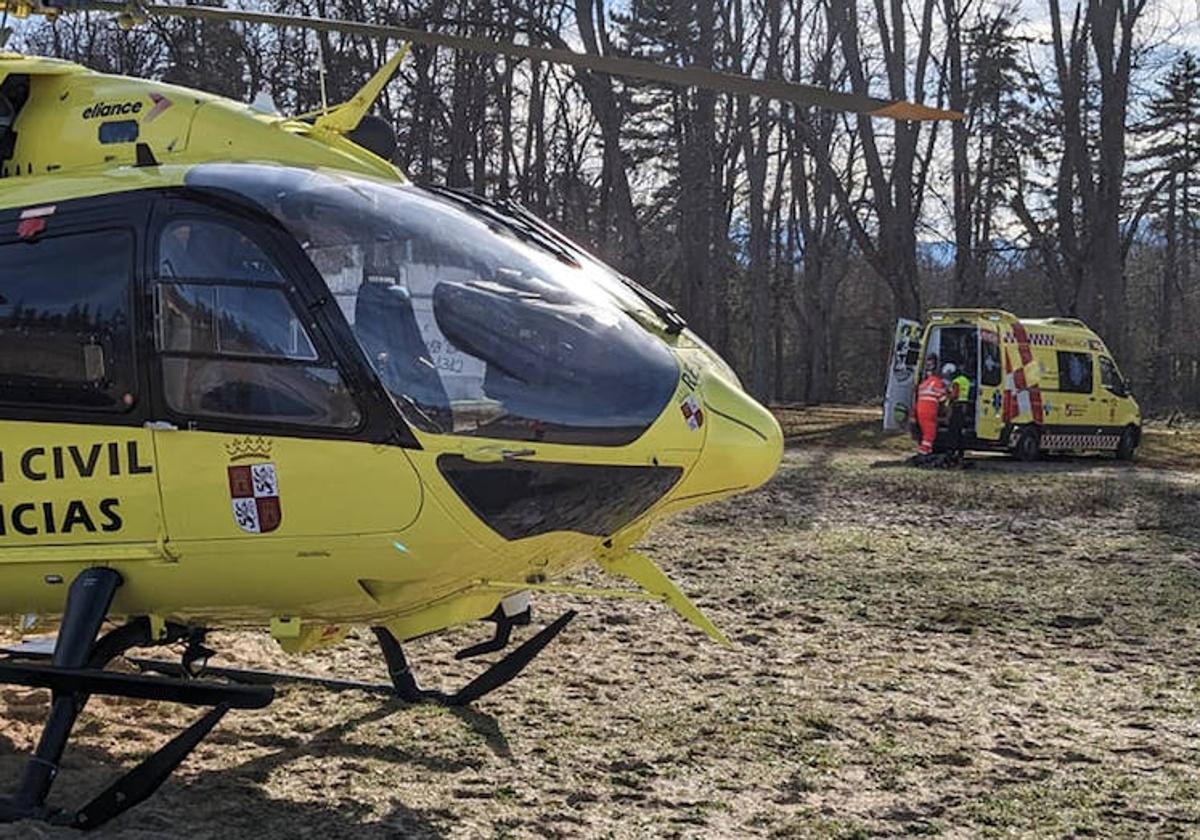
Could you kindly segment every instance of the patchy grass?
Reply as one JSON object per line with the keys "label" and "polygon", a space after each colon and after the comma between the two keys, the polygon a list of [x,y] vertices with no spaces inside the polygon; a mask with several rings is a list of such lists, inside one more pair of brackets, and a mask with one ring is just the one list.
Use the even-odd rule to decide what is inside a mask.
{"label": "patchy grass", "polygon": [[1142,443],[1139,449],[1139,461],[1148,466],[1192,470],[1200,470],[1200,429],[1194,427],[1185,429],[1176,429],[1152,422],[1144,428]]}
{"label": "patchy grass", "polygon": [[[111,837],[762,838],[1200,836],[1200,493],[1189,436],[1147,437],[1147,458],[1133,468],[1096,457],[1029,466],[989,456],[965,471],[916,471],[903,466],[904,442],[876,441],[865,411],[783,412],[791,447],[778,477],[753,495],[695,511],[653,534],[644,546],[735,640],[732,651],[713,646],[667,611],[652,605],[546,599],[537,604],[543,617],[580,605],[582,616],[516,683],[467,710],[408,708],[365,696],[289,688],[263,713],[234,712],[161,793],[101,833]],[[93,701],[65,766],[58,796],[71,805],[187,723],[196,713],[129,702]],[[383,678],[383,670],[365,633],[330,655],[287,661],[262,636],[229,634],[216,640],[237,662]],[[46,704],[43,693],[1,690],[0,777],[15,780]],[[478,667],[452,661],[452,652],[485,630],[474,628],[410,645],[414,665],[428,682],[459,683]],[[0,827],[0,837],[60,836],[41,826]]]}
{"label": "patchy grass", "polygon": [[[780,422],[789,446],[817,446],[838,449],[865,447],[881,451],[907,455],[913,450],[907,435],[883,434],[881,415],[879,407],[842,405],[796,406],[777,406],[775,413]],[[1200,422],[1192,421],[1179,423],[1156,419],[1145,422],[1137,460],[1141,465],[1158,469],[1200,471]],[[1105,456],[1092,456],[1101,461]]]}

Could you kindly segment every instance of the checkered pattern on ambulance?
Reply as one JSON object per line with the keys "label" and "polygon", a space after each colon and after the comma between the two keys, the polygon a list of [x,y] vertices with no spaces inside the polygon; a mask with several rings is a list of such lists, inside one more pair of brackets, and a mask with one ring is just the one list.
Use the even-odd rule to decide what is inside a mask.
{"label": "checkered pattern on ambulance", "polygon": [[1009,371],[1004,380],[1003,417],[1005,422],[1012,422],[1023,416],[1039,423],[1044,421],[1042,395],[1039,383],[1040,369],[1032,353],[1030,336],[1022,324],[1016,323],[1004,336],[1005,345],[1015,344],[1017,351],[1015,361],[1008,346],[1004,346],[1005,369]]}
{"label": "checkered pattern on ambulance", "polygon": [[1116,449],[1120,441],[1120,436],[1115,434],[1084,434],[1054,433],[1052,434],[1043,434],[1041,438],[1041,448],[1049,450],[1058,449]]}
{"label": "checkered pattern on ambulance", "polygon": [[[1028,344],[1036,346],[1053,346],[1057,343],[1054,335],[1045,333],[1027,333]],[[1005,333],[1003,341],[1007,344],[1016,344],[1021,341],[1012,333]]]}

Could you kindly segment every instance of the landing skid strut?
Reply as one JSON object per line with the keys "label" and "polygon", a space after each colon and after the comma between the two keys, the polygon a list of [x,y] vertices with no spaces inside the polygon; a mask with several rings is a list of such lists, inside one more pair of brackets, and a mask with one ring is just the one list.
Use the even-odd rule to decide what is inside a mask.
{"label": "landing skid strut", "polygon": [[[339,679],[303,674],[207,666],[202,674],[250,685],[272,685],[293,684],[317,686],[332,691],[360,691],[398,698],[405,703],[456,706],[466,705],[499,688],[517,676],[568,624],[577,615],[576,611],[568,611],[457,692],[450,693],[421,688],[417,682],[401,646],[390,631],[383,627],[372,628],[380,644],[392,682],[388,684]],[[130,657],[131,664],[143,671],[182,677],[187,672],[179,663]]]}
{"label": "landing skid strut", "polygon": [[[14,648],[0,662],[0,683],[51,689],[52,703],[41,737],[14,798],[0,801],[0,823],[31,819],[87,830],[96,829],[152,795],[230,709],[265,708],[274,698],[274,685],[284,683],[312,684],[333,690],[361,690],[395,697],[405,702],[455,706],[467,705],[511,681],[571,622],[577,612],[566,612],[455,693],[419,687],[398,639],[384,627],[373,627],[392,679],[389,685],[272,672],[209,667],[206,660],[214,652],[203,646],[204,631],[167,622],[163,636],[153,639],[149,619],[138,618],[96,639],[123,578],[115,571],[104,567],[84,570],[70,585],[58,636],[51,656]],[[73,726],[92,693],[212,707],[201,718],[76,811],[47,806],[46,802]],[[129,674],[103,670],[112,660],[134,647],[172,644],[185,641],[188,645],[180,663],[128,658],[143,673]],[[507,645],[513,625],[528,623],[528,613],[512,617],[496,614],[497,632],[493,639],[460,652],[459,659],[497,650]],[[220,678],[226,682],[196,679],[201,675]]]}
{"label": "landing skid strut", "polygon": [[[15,659],[0,662],[0,683],[52,689],[52,705],[39,742],[27,766],[18,791],[12,799],[0,801],[0,822],[34,819],[85,830],[95,829],[152,795],[231,708],[262,708],[273,700],[274,689],[124,674],[102,670],[110,661],[132,647],[175,642],[184,637],[183,628],[168,624],[166,639],[152,639],[148,620],[140,618],[95,639],[123,578],[114,570],[94,567],[81,573],[71,584],[56,644],[48,666]],[[47,806],[46,802],[73,726],[92,693],[213,707],[206,714],[78,810],[72,811]]]}
{"label": "landing skid strut", "polygon": [[577,614],[573,609],[565,613],[458,691],[451,694],[437,690],[423,689],[419,686],[409,666],[400,644],[387,628],[379,627],[372,628],[380,644],[388,669],[396,696],[409,703],[430,703],[447,706],[459,706],[466,705],[497,689],[512,680],[558,635]]}

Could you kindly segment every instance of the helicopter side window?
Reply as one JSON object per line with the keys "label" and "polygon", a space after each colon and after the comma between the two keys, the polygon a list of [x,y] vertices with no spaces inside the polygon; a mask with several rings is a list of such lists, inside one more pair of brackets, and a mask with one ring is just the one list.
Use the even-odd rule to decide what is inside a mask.
{"label": "helicopter side window", "polygon": [[159,239],[159,277],[156,290],[158,347],[161,355],[166,402],[173,411],[183,415],[341,429],[356,428],[363,417],[337,369],[321,355],[298,307],[291,298],[278,267],[252,239],[229,226],[214,221],[184,219],[166,224]]}
{"label": "helicopter side window", "polygon": [[256,243],[243,233],[228,225],[205,219],[182,219],[169,222],[160,237],[159,256],[159,277],[196,278],[269,282],[282,282],[283,278],[274,264]]}
{"label": "helicopter side window", "polygon": [[296,360],[317,360],[317,353],[307,332],[297,317],[282,289],[276,288],[190,283],[161,283],[159,287],[161,344],[164,351],[272,357]]}
{"label": "helicopter side window", "polygon": [[0,403],[123,411],[135,404],[130,303],[134,258],[134,239],[126,230],[113,230],[44,238],[0,246]]}

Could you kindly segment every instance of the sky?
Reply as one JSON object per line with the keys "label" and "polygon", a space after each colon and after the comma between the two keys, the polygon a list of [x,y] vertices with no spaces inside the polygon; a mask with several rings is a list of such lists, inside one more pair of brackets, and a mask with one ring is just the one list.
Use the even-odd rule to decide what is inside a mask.
{"label": "sky", "polygon": [[[1147,0],[1143,18],[1151,23],[1150,28],[1145,30],[1150,41],[1166,46],[1200,51],[1200,0]],[[1048,0],[1020,0],[1020,8],[1026,20],[1026,30],[1028,34],[1049,38],[1051,30],[1051,23]],[[1061,0],[1064,18],[1069,20],[1074,10],[1073,0]]]}

